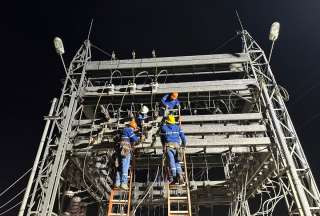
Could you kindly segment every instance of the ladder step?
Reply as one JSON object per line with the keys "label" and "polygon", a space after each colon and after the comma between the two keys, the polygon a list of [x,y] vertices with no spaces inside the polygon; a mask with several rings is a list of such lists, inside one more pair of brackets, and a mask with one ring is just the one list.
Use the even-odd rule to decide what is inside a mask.
{"label": "ladder step", "polygon": [[170,185],[169,188],[170,190],[174,190],[181,189],[186,190],[187,188],[186,189],[186,184],[181,184],[183,185]]}
{"label": "ladder step", "polygon": [[170,196],[171,197],[168,199],[172,200],[186,200],[189,198],[185,197],[178,197]]}
{"label": "ladder step", "polygon": [[170,214],[187,214],[190,212],[188,211],[170,211]]}
{"label": "ladder step", "polygon": [[111,202],[114,204],[124,204],[128,203],[128,200],[112,200]]}

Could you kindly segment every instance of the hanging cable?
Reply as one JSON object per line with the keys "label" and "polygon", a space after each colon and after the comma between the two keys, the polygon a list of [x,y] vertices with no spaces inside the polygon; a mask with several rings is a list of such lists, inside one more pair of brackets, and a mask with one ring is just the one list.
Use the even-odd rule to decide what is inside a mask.
{"label": "hanging cable", "polygon": [[0,197],[13,187],[15,185],[29,173],[32,169],[31,167],[29,170],[28,170],[21,176],[13,183],[3,191],[0,193]]}
{"label": "hanging cable", "polygon": [[212,53],[214,53],[227,45],[232,41],[237,38],[240,34],[236,34],[234,35],[228,39],[220,45],[213,50]]}
{"label": "hanging cable", "polygon": [[144,196],[137,205],[134,210],[133,210],[131,215],[135,215],[136,211],[138,208],[148,195],[153,187],[157,179],[159,172],[159,166],[158,166],[156,174],[156,177],[155,177],[153,182],[149,187],[146,194]]}
{"label": "hanging cable", "polygon": [[91,43],[90,42],[91,47],[95,48],[96,49],[106,55],[111,58],[113,56],[111,54],[104,50]]}

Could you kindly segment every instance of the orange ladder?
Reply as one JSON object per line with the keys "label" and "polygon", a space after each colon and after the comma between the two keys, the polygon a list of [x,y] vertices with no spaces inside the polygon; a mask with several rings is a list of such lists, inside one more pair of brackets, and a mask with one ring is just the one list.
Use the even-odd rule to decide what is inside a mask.
{"label": "orange ladder", "polygon": [[129,173],[129,186],[128,184],[129,190],[127,191],[121,189],[115,188],[111,191],[109,202],[107,215],[105,216],[129,216],[130,214],[131,206],[132,186],[133,171],[130,168]]}
{"label": "orange ladder", "polygon": [[183,170],[182,174],[185,181],[185,183],[180,185],[175,184],[170,186],[168,182],[166,185],[167,191],[168,216],[192,216],[191,205],[191,200],[190,193],[188,176],[186,162],[186,157],[184,149],[183,152],[183,160],[184,161],[180,162],[182,170]]}

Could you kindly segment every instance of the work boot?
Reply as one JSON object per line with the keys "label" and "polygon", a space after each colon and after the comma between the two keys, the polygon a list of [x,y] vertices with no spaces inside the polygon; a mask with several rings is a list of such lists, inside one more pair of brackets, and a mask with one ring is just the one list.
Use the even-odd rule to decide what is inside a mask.
{"label": "work boot", "polygon": [[120,187],[120,183],[116,183],[114,186],[114,189],[119,189]]}
{"label": "work boot", "polygon": [[129,190],[128,185],[124,183],[121,184],[121,189],[125,190]]}
{"label": "work boot", "polygon": [[177,178],[175,177],[171,178],[169,180],[169,185],[173,185],[177,183]]}
{"label": "work boot", "polygon": [[182,175],[179,175],[179,184],[181,185],[185,183],[184,179]]}

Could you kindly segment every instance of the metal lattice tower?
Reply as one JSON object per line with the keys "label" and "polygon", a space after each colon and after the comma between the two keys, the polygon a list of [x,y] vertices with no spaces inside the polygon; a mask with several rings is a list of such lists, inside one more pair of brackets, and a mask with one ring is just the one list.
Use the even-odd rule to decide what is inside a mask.
{"label": "metal lattice tower", "polygon": [[162,146],[159,137],[159,101],[164,94],[176,91],[180,93],[182,127],[187,137],[188,142],[185,152],[185,164],[190,207],[193,215],[213,215],[216,206],[222,206],[228,215],[272,215],[276,206],[286,206],[288,215],[296,215],[305,216],[320,215],[320,196],[316,183],[285,105],[285,90],[277,85],[264,52],[246,30],[239,33],[242,39],[242,53],[171,57],[156,57],[155,53],[152,58],[117,60],[113,54],[110,60],[94,61],[91,52],[92,45],[87,39],[77,53],[69,66],[60,98],[53,100],[49,115],[45,117],[46,123],[34,166],[20,211],[18,216],[31,215],[47,216],[56,215],[81,215],[92,214],[93,208],[98,216],[106,215],[114,178],[114,148],[119,131],[131,117],[135,115],[142,105],[149,106],[151,119],[148,124],[148,138],[135,148],[135,152],[132,181],[132,191],[128,215],[168,215],[168,194],[163,178],[164,171]]}

